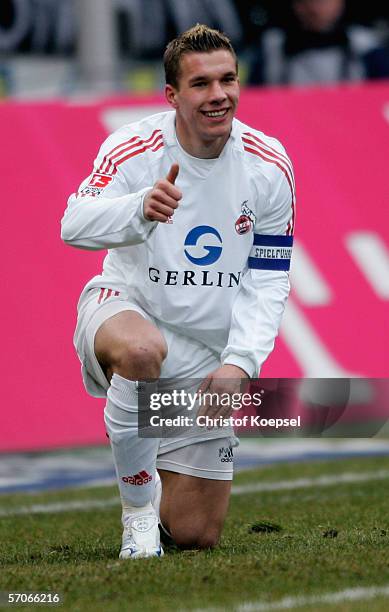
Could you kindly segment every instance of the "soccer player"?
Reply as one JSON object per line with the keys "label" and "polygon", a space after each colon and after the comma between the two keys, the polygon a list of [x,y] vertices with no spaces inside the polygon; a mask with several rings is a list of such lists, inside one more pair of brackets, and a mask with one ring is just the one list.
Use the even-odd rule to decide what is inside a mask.
{"label": "soccer player", "polygon": [[158,525],[180,547],[211,548],[218,543],[228,506],[232,476],[232,447],[237,443],[230,428],[193,428],[185,437],[164,439],[139,437],[137,426],[139,387],[142,381],[157,380],[155,390],[167,380],[200,379],[204,390],[219,394],[237,391],[242,380],[258,375],[261,365],[272,351],[289,291],[288,274],[294,222],[294,181],[290,162],[280,142],[234,119],[239,97],[237,57],[226,35],[198,24],[168,44],[164,57],[166,77],[166,98],[173,110],[126,125],[108,137],[98,153],[92,174],[83,181],[77,193],[70,196],[62,224],[62,239],[68,244],[81,249],[109,249],[102,272],[87,283],[79,302],[75,343],[82,365],[82,374],[87,391],[94,396],[106,397],[105,422],[113,453],[122,505],[123,538],[120,558],[161,556]]}

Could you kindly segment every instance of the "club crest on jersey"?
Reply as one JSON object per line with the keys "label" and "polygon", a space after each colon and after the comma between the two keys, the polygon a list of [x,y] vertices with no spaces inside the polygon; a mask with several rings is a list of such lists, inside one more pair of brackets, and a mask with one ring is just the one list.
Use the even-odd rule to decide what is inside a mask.
{"label": "club crest on jersey", "polygon": [[235,229],[238,234],[241,235],[245,234],[249,232],[253,229],[255,224],[256,218],[252,210],[246,205],[249,200],[245,200],[241,206],[241,214],[238,218],[235,223]]}
{"label": "club crest on jersey", "polygon": [[97,173],[93,173],[87,185],[82,189],[81,193],[82,197],[87,195],[96,197],[101,194],[102,190],[110,184],[114,176]]}
{"label": "club crest on jersey", "polygon": [[244,215],[242,215],[236,220],[235,224],[235,228],[238,234],[240,235],[248,233],[251,229],[252,225],[252,223],[248,216]]}

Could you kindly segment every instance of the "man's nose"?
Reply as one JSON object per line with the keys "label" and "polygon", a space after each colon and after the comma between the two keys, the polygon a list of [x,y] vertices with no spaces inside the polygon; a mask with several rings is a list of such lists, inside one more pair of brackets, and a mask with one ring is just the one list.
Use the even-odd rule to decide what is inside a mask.
{"label": "man's nose", "polygon": [[218,81],[213,81],[211,87],[210,96],[211,94],[212,101],[222,101],[226,99],[226,94],[222,86],[222,84]]}

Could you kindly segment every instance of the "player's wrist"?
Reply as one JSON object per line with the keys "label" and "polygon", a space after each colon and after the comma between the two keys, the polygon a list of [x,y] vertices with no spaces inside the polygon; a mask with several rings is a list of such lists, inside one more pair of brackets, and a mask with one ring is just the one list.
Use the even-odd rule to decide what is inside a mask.
{"label": "player's wrist", "polygon": [[144,220],[149,222],[153,221],[148,217],[145,207],[146,201],[148,197],[152,191],[152,187],[148,187],[141,191],[143,191],[141,198],[139,210],[142,218]]}
{"label": "player's wrist", "polygon": [[223,367],[225,373],[229,373],[228,374],[231,379],[238,378],[236,379],[245,378],[249,378],[249,376],[247,372],[239,366],[232,364],[228,363],[228,364],[224,363],[222,367]]}
{"label": "player's wrist", "polygon": [[234,366],[242,372],[242,377],[251,378],[255,376],[257,368],[250,357],[245,357],[240,355],[236,355],[231,353],[223,359],[223,366],[229,365]]}

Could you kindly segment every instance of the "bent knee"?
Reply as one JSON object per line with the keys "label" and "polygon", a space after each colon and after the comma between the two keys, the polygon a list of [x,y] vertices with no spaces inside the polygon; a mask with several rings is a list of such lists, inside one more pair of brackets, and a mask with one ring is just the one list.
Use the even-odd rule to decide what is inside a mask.
{"label": "bent knee", "polygon": [[117,354],[117,361],[122,362],[128,362],[137,363],[142,366],[146,366],[148,363],[153,362],[156,364],[161,365],[167,355],[167,346],[163,336],[160,337],[143,339],[135,341],[124,341]]}
{"label": "bent knee", "polygon": [[124,342],[112,355],[112,369],[121,371],[123,375],[127,375],[138,378],[149,378],[159,377],[162,364],[167,354],[167,348],[164,342],[157,339],[151,339],[134,342]]}
{"label": "bent knee", "polygon": [[106,348],[103,355],[97,355],[98,360],[103,363],[107,371],[115,372],[126,378],[132,379],[155,378],[159,378],[162,364],[167,355],[167,346],[162,334],[159,337],[139,339],[122,339],[111,346]]}

